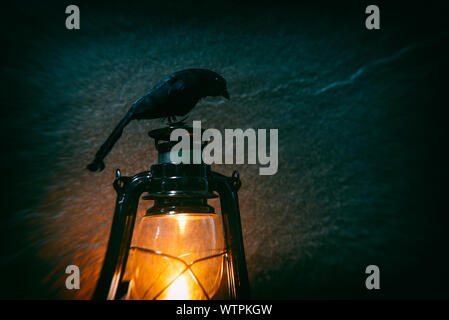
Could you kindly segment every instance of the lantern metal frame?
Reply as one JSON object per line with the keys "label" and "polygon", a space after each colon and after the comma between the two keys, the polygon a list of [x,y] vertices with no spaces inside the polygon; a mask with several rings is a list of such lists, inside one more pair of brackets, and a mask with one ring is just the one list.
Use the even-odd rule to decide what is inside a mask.
{"label": "lantern metal frame", "polygon": [[[131,177],[121,175],[118,168],[113,186],[117,194],[115,210],[107,250],[98,282],[92,299],[99,300],[111,300],[118,299],[127,289],[123,280],[130,247],[140,198],[145,191],[149,193],[142,198],[155,200],[155,204],[146,214],[168,214],[186,212],[192,212],[188,209],[194,204],[197,212],[213,212],[213,208],[207,205],[207,199],[219,197],[220,201],[226,247],[229,253],[230,266],[229,275],[234,281],[227,281],[231,297],[238,299],[249,299],[249,284],[244,249],[238,197],[238,191],[242,185],[238,171],[234,171],[230,177],[212,171],[209,165],[203,163],[199,164],[185,164],[159,163],[151,165],[151,170],[139,173]],[[184,128],[192,132],[192,128],[181,123],[149,132],[150,137],[154,138],[156,147],[159,153],[159,159],[168,153],[174,144],[169,138],[171,132],[178,128]]]}

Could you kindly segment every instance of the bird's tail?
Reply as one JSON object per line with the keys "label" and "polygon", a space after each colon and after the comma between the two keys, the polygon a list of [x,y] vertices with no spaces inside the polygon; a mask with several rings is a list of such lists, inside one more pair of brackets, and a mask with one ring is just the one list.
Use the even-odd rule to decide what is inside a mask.
{"label": "bird's tail", "polygon": [[103,160],[111,150],[114,145],[121,136],[124,128],[133,118],[133,112],[129,111],[116,127],[107,139],[100,148],[96,154],[94,161],[87,166],[87,169],[91,171],[102,171],[105,167]]}

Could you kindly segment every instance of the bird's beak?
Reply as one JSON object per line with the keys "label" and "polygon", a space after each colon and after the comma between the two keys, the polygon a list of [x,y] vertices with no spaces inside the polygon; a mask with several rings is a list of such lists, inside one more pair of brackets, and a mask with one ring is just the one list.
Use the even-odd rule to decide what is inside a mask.
{"label": "bird's beak", "polygon": [[227,90],[228,89],[225,89],[222,94],[223,97],[229,100],[230,100],[230,96]]}

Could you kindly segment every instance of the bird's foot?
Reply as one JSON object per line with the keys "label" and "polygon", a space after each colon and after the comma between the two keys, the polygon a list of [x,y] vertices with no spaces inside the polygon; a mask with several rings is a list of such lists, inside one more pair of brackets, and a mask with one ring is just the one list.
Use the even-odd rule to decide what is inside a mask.
{"label": "bird's foot", "polygon": [[172,125],[172,124],[175,120],[174,116],[168,116],[167,119],[168,123],[167,121],[167,125],[170,125],[168,126]]}
{"label": "bird's foot", "polygon": [[166,123],[170,126],[181,126],[185,124],[185,122],[184,121],[189,117],[187,116],[178,121],[177,120],[175,116],[171,116],[169,117],[168,118],[168,123]]}

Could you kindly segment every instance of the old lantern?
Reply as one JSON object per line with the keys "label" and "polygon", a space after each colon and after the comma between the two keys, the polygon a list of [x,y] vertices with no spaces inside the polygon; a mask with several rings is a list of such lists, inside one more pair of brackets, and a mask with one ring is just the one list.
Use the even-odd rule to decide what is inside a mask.
{"label": "old lantern", "polygon": [[[192,140],[192,128],[180,123],[151,131],[148,135],[154,139],[158,154],[158,163],[151,166],[151,170],[128,177],[121,176],[118,169],[113,185],[117,193],[116,207],[106,254],[93,299],[181,299],[192,300],[215,299],[244,299],[249,297],[249,289],[242,234],[237,191],[241,184],[238,172],[234,171],[230,178],[215,172],[201,160],[201,164],[172,163],[170,154],[177,141],[170,141],[170,133],[177,128],[184,128]],[[133,232],[140,198],[145,193],[142,199],[154,200],[154,204],[139,221],[136,232]],[[207,199],[218,198],[219,208],[212,207]],[[192,149],[196,146],[191,142]]]}

